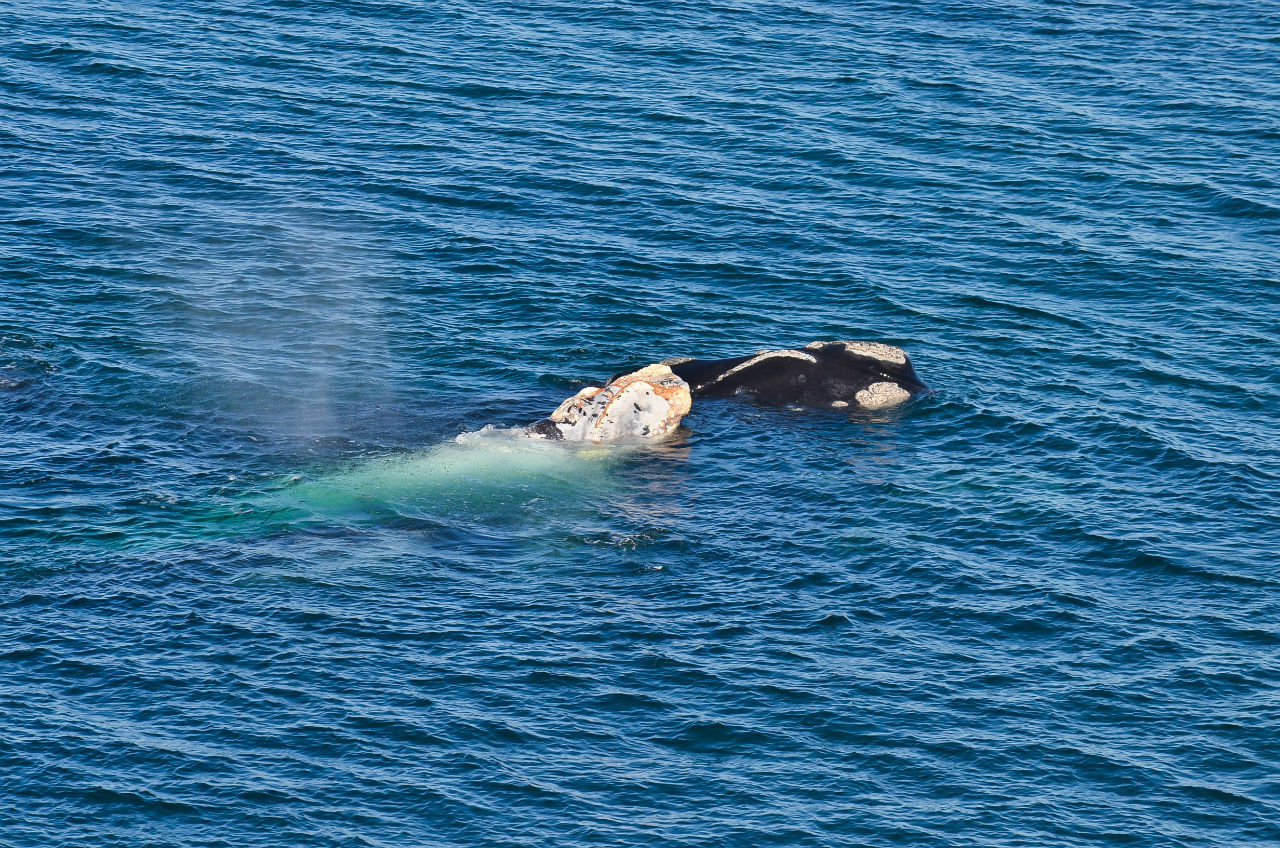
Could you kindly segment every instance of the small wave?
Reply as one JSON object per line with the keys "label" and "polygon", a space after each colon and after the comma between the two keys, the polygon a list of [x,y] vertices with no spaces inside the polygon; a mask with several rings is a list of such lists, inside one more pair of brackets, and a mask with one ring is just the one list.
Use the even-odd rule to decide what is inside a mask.
{"label": "small wave", "polygon": [[31,337],[23,335],[0,336],[0,391],[15,391],[23,389],[42,380],[57,369],[52,363],[40,355],[44,347]]}
{"label": "small wave", "polygon": [[1145,179],[1125,181],[1126,187],[1149,188],[1185,196],[1200,203],[1213,212],[1228,218],[1273,220],[1280,217],[1280,201],[1246,196],[1237,189],[1228,189],[1211,182],[1198,180],[1180,181],[1171,180],[1159,181]]}

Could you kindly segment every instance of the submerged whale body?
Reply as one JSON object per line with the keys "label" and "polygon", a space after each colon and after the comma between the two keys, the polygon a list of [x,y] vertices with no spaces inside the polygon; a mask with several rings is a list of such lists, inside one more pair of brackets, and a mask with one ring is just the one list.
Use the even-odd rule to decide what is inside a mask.
{"label": "submerged whale body", "polygon": [[770,404],[874,410],[895,406],[926,390],[903,349],[880,343],[852,341],[814,342],[802,348],[763,351],[752,355],[718,360],[676,358],[615,375],[605,387],[587,387],[565,402],[550,416],[525,429],[526,434],[535,438],[599,441],[626,438],[653,439],[672,432],[688,412],[693,398],[745,395]]}

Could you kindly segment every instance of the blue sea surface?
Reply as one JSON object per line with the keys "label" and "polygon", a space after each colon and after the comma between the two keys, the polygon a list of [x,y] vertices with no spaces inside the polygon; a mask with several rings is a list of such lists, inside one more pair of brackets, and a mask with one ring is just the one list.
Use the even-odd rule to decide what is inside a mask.
{"label": "blue sea surface", "polygon": [[[55,846],[698,846],[1280,846],[1280,2],[994,2],[327,0],[8,0],[0,15],[0,846]],[[902,345],[933,393],[877,414],[779,409],[740,399],[698,401],[675,438],[649,446],[563,446],[502,436],[618,370],[670,356],[724,357],[832,338]]]}

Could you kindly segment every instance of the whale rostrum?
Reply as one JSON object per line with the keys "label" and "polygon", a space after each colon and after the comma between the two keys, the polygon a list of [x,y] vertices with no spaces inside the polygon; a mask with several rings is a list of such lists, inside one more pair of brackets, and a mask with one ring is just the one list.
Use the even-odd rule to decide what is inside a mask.
{"label": "whale rostrum", "polygon": [[592,442],[627,438],[656,439],[673,431],[690,409],[693,398],[744,395],[766,403],[779,405],[874,410],[895,406],[928,389],[916,373],[906,353],[898,347],[875,342],[831,341],[810,343],[803,348],[768,350],[741,357],[713,360],[678,357],[615,375],[604,387],[587,387],[561,404],[550,416],[525,429],[529,437]]}

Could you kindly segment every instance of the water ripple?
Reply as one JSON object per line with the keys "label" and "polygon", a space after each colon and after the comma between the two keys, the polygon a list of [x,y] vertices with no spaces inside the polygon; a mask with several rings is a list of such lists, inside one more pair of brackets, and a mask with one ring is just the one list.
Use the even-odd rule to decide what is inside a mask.
{"label": "water ripple", "polygon": [[[5,844],[288,845],[1268,845],[1280,842],[1277,550],[1280,522],[1280,280],[1275,9],[1229,5],[730,2],[615,5],[373,2],[18,3],[0,10],[0,567],[0,810]],[[672,441],[641,450],[546,450],[501,435],[628,364],[858,337],[904,345],[934,393],[878,414],[804,413],[729,401],[701,402]]]}

